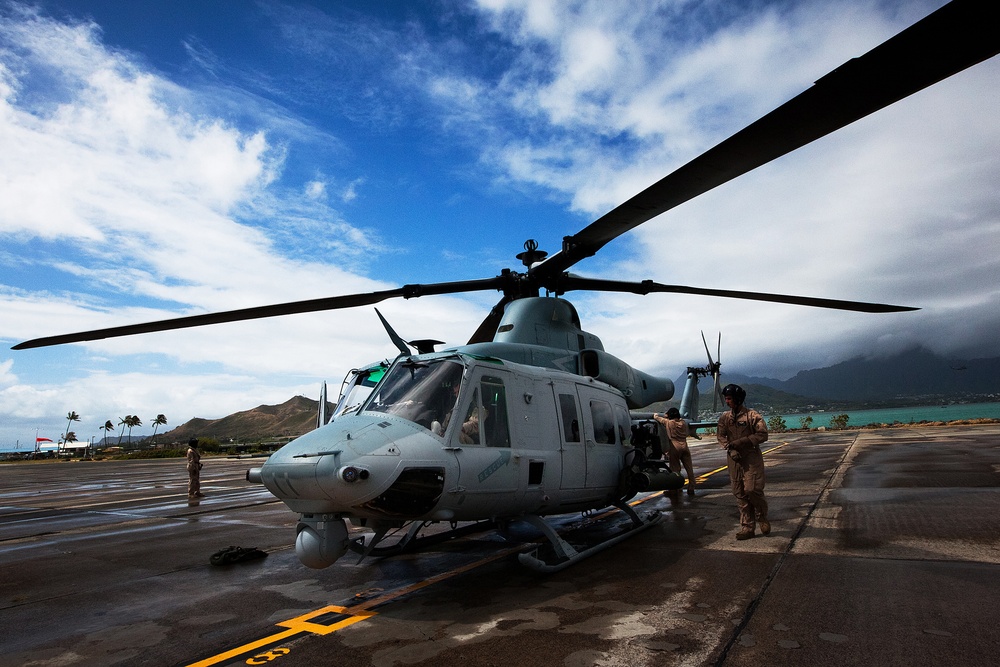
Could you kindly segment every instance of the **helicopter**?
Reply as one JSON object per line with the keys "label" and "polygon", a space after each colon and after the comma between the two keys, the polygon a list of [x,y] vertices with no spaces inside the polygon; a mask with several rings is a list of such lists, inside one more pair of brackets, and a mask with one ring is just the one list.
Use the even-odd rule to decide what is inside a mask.
{"label": "helicopter", "polygon": [[[548,543],[519,557],[523,564],[546,572],[561,569],[657,524],[662,515],[655,511],[641,517],[627,502],[638,492],[677,489],[684,479],[643,456],[633,439],[633,425],[644,418],[641,408],[674,397],[674,382],[640,371],[605,350],[600,338],[584,330],[577,309],[563,296],[581,290],[639,294],[670,293],[730,298],[870,313],[912,311],[914,307],[814,297],[587,278],[568,271],[621,235],[679,205],[1000,52],[1000,34],[992,29],[994,14],[981,0],[954,0],[872,50],[826,74],[805,91],[623,203],[573,235],[564,237],[558,251],[550,255],[530,239],[517,256],[524,269],[505,269],[491,278],[424,284],[163,320],[30,340],[14,346],[15,350],[299,313],[368,306],[390,299],[496,290],[503,295],[464,345],[437,350],[438,341],[404,341],[378,313],[399,353],[394,359],[367,365],[349,374],[330,420],[321,413],[318,428],[286,444],[246,478],[263,484],[299,517],[295,534],[296,554],[310,568],[328,567],[351,551],[367,556],[386,555],[420,545],[419,531],[432,524],[448,523],[455,532],[460,522],[504,526],[514,521],[527,521],[543,534]],[[562,538],[545,517],[602,509],[615,506],[629,517],[627,529],[582,551]],[[718,385],[720,362],[709,354],[707,367],[689,367],[681,410],[687,418],[697,417],[697,380],[711,375]],[[347,523],[372,531],[363,537],[352,537]]]}

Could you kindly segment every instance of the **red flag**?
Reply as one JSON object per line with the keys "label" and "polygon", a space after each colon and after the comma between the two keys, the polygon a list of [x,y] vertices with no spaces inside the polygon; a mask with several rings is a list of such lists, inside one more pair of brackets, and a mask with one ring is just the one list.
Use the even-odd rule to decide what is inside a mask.
{"label": "red flag", "polygon": [[51,439],[47,438],[40,437],[36,437],[36,443],[47,442],[53,442]]}

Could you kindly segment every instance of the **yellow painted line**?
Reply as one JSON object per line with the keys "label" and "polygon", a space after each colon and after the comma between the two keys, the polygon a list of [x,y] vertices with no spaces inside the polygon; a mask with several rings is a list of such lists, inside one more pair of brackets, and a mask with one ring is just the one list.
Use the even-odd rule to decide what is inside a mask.
{"label": "yellow painted line", "polygon": [[[699,483],[706,481],[710,477],[723,471],[728,471],[728,465],[717,468],[716,469],[703,474],[697,477],[696,482]],[[789,444],[786,440],[775,446],[762,451],[762,455],[766,455]]]}
{"label": "yellow painted line", "polygon": [[[657,491],[629,503],[633,507],[664,495],[665,491]],[[724,471],[728,471],[728,466],[724,466],[702,474],[696,478],[696,483],[700,483],[705,481],[712,476]],[[789,444],[786,440],[777,445],[762,452],[762,456],[768,454]],[[615,510],[610,510],[593,517],[597,519],[613,514]]]}
{"label": "yellow painted line", "polygon": [[413,592],[448,579],[458,575],[524,550],[525,546],[523,544],[516,547],[510,547],[502,550],[492,555],[469,564],[429,578],[364,602],[349,608],[352,610],[357,609],[368,610]]}
{"label": "yellow painted line", "polygon": [[245,654],[294,636],[300,633],[298,630],[286,630],[286,631],[269,636],[252,643],[192,664],[188,667],[207,667]]}
{"label": "yellow painted line", "polygon": [[[300,634],[309,634],[326,635],[375,615],[375,612],[331,605],[276,624],[287,629],[217,655],[189,665],[189,667],[207,667],[221,663],[275,644]],[[311,621],[316,617],[331,613],[347,615],[349,618],[341,619],[330,625],[323,625]]]}
{"label": "yellow painted line", "polygon": [[790,444],[788,441],[782,441],[781,443],[762,452],[762,454],[767,454]]}

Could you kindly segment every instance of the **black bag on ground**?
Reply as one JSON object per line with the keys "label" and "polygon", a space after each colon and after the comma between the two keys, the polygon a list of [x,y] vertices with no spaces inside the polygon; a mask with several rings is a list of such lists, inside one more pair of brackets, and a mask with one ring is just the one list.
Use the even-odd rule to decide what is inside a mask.
{"label": "black bag on ground", "polygon": [[267,553],[255,547],[247,547],[231,546],[212,554],[209,562],[213,565],[226,565],[238,562],[254,560],[266,557]]}

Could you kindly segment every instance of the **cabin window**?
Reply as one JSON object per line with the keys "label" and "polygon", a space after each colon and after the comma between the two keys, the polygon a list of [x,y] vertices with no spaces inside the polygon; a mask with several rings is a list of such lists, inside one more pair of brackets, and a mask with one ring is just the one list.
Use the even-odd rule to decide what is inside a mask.
{"label": "cabin window", "polygon": [[600,444],[613,444],[616,442],[615,431],[615,423],[611,406],[608,402],[603,401],[593,400],[590,405],[594,428],[595,441]]}
{"label": "cabin window", "polygon": [[393,365],[365,407],[366,411],[390,414],[418,424],[440,435],[456,403],[464,369],[461,363],[453,359],[445,359],[426,361],[407,359]]}
{"label": "cabin window", "polygon": [[631,435],[631,419],[629,413],[624,407],[617,405],[614,408],[620,443],[627,446],[630,445]]}
{"label": "cabin window", "polygon": [[570,394],[559,394],[560,414],[561,415],[564,438],[566,442],[580,442],[580,434],[579,423],[576,400],[574,395]]}
{"label": "cabin window", "polygon": [[505,388],[501,378],[492,376],[483,376],[480,385],[482,399],[481,428],[482,443],[490,447],[510,447],[510,435],[508,421],[508,414]]}

